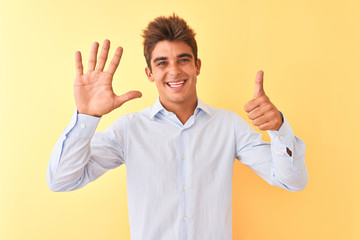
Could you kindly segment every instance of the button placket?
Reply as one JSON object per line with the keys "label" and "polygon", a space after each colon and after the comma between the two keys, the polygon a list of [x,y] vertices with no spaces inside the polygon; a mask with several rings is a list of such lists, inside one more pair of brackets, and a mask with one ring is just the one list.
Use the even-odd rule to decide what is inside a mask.
{"label": "button placket", "polygon": [[180,227],[184,232],[185,235],[187,235],[187,227],[188,229],[187,223],[189,218],[188,211],[188,199],[186,188],[187,190],[187,171],[188,159],[186,145],[187,128],[183,127],[180,133],[180,154],[179,158],[180,176],[180,187],[179,185],[180,193],[180,199],[178,199],[182,202],[180,204],[182,207],[180,214],[182,215],[183,220]]}

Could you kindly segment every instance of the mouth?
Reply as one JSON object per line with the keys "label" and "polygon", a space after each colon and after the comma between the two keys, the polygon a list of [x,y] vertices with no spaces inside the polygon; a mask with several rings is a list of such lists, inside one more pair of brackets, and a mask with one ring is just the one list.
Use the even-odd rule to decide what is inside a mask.
{"label": "mouth", "polygon": [[178,88],[184,85],[186,81],[187,80],[183,80],[181,81],[177,81],[167,82],[166,85],[172,88]]}

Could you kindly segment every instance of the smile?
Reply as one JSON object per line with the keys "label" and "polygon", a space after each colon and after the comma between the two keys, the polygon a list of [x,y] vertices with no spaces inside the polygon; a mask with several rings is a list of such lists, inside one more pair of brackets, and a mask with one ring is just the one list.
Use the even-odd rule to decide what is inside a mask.
{"label": "smile", "polygon": [[176,82],[169,82],[165,84],[172,88],[177,88],[181,86],[186,82],[184,81],[180,81]]}

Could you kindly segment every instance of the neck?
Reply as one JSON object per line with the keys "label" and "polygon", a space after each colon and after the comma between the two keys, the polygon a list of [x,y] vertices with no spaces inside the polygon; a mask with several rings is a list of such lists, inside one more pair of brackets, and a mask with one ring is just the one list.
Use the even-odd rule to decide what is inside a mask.
{"label": "neck", "polygon": [[196,108],[197,104],[197,98],[194,98],[196,99],[187,102],[181,103],[167,103],[165,104],[160,101],[164,108],[168,111],[174,113],[181,122],[183,124],[185,124],[187,121],[193,114]]}

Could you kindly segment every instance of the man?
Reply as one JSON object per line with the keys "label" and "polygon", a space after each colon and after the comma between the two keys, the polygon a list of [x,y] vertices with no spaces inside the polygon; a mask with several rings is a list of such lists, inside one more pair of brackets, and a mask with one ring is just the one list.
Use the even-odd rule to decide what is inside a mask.
{"label": "man", "polygon": [[291,128],[285,119],[265,94],[263,87],[263,72],[259,71],[256,77],[254,98],[246,104],[245,109],[254,125],[263,130],[269,130],[271,144],[262,141],[259,133],[233,112],[217,109],[203,103],[197,96],[196,87],[197,77],[200,73],[201,63],[197,56],[197,47],[193,31],[183,20],[175,15],[168,17],[160,17],[149,23],[143,34],[144,40],[144,53],[147,63],[145,71],[148,79],[157,86],[159,97],[154,105],[139,112],[122,116],[102,133],[94,133],[100,117],[117,108],[127,101],[141,96],[140,92],[132,91],[119,96],[115,95],[112,88],[112,78],[120,61],[123,48],[118,47],[107,71],[103,71],[110,46],[109,40],[105,40],[97,61],[98,43],[93,43],[87,73],[83,73],[82,61],[80,52],[76,52],[76,78],[74,86],[74,92],[77,108],[70,123],[56,144],[50,159],[47,177],[49,187],[54,191],[69,191],[77,189],[96,179],[110,169],[126,163],[130,230],[132,239],[186,239],[227,240],[232,239],[232,174],[233,162],[235,158],[248,166],[269,183],[293,191],[302,190],[307,184],[308,175],[304,159],[304,143],[293,135]]}

